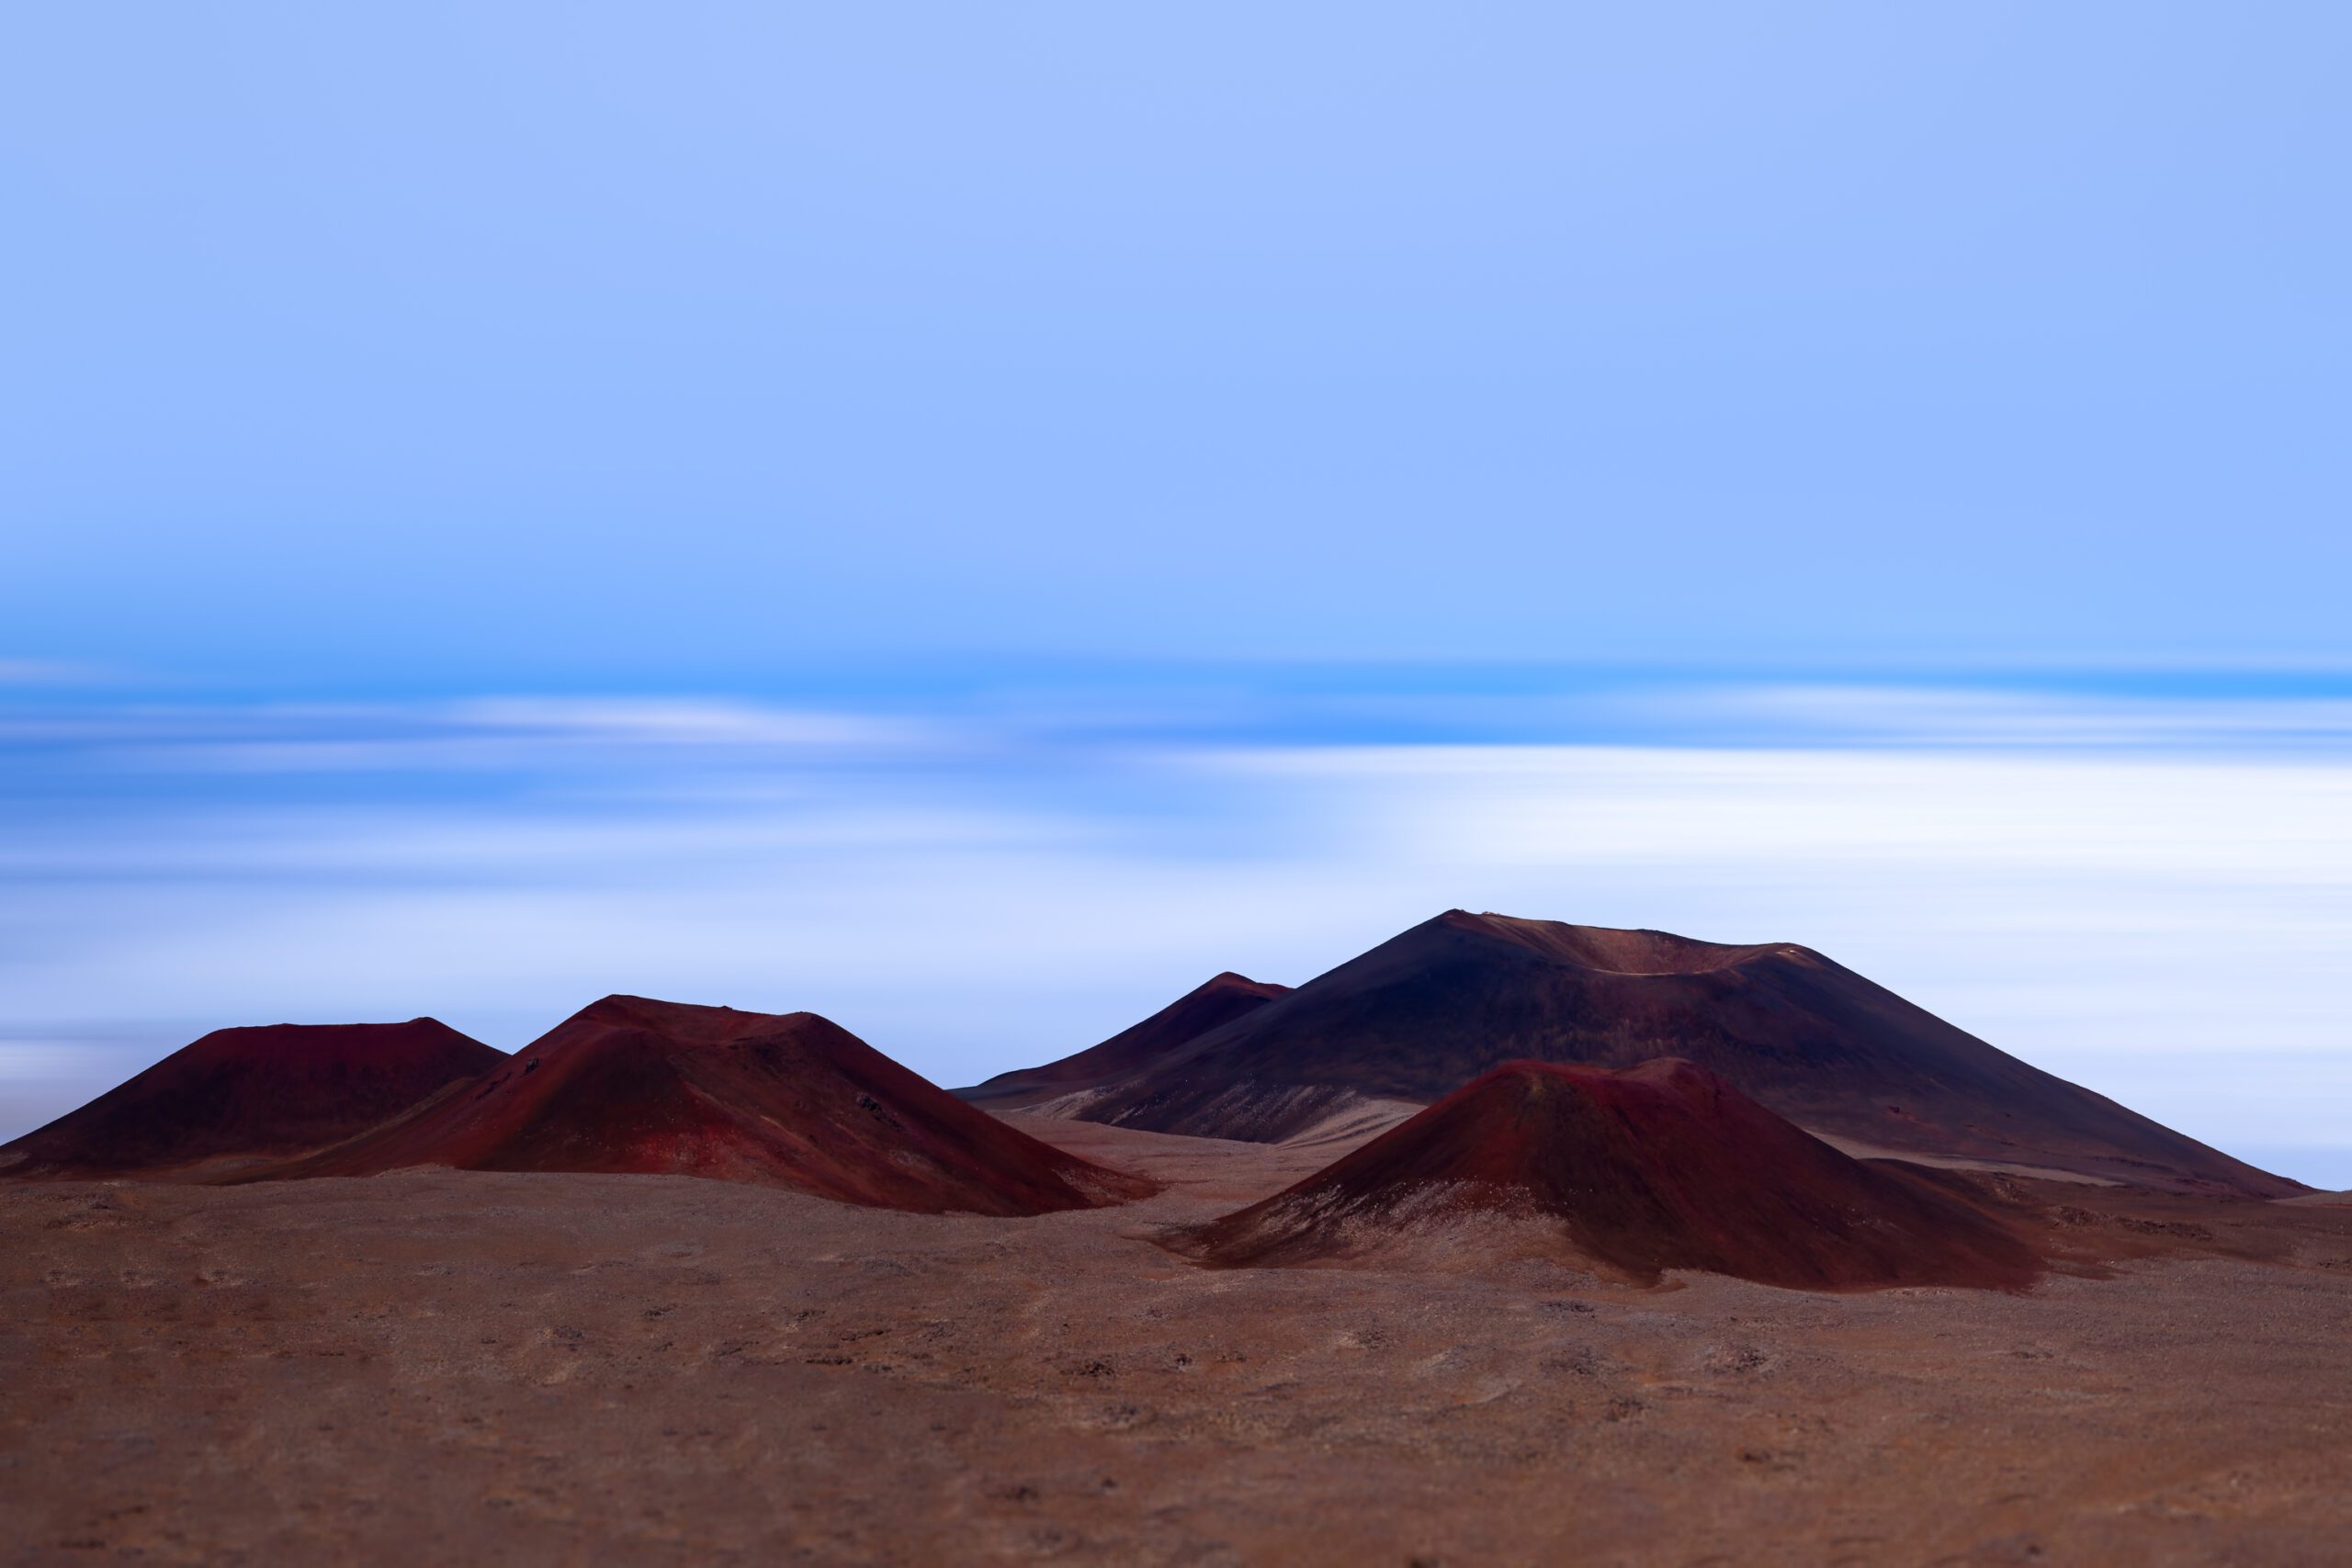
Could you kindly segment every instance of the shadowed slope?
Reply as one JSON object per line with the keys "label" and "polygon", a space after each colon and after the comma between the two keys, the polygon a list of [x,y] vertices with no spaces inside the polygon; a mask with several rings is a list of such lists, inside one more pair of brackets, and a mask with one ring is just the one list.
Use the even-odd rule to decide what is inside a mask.
{"label": "shadowed slope", "polygon": [[314,1157],[266,1173],[267,1178],[370,1175],[405,1167],[437,1165],[468,1169],[678,1174],[775,1184],[852,1203],[924,1212],[964,1211],[1008,1216],[1095,1206],[1144,1195],[1153,1185],[1054,1149],[965,1104],[820,1016],[804,1012],[779,1016],[613,996],[588,1007],[518,1054],[497,1073],[451,1090],[407,1116]]}
{"label": "shadowed slope", "polygon": [[411,1107],[450,1083],[482,1074],[506,1060],[504,1055],[428,1017],[401,1023],[268,1026],[224,1029],[209,1033],[91,1102],[0,1149],[0,1175],[44,1177],[200,1176],[241,1161],[277,1159],[333,1145]]}
{"label": "shadowed slope", "polygon": [[2040,1272],[2032,1249],[1988,1215],[1895,1166],[1854,1160],[1822,1144],[1690,1062],[1661,1058],[1623,1071],[1521,1061],[1502,1066],[1286,1191],[1182,1235],[1174,1244],[1207,1263],[1228,1266],[1295,1264],[1388,1250],[1487,1216],[1533,1223],[1558,1237],[1569,1258],[1653,1281],[1666,1269],[1697,1269],[1793,1288],[1837,1290],[1928,1284],[2021,1289]]}
{"label": "shadowed slope", "polygon": [[1222,973],[1148,1018],[1100,1043],[1047,1066],[1011,1071],[955,1093],[970,1103],[1001,1108],[1030,1105],[1078,1089],[1116,1081],[1150,1067],[1171,1051],[1288,993],[1290,987],[1255,981],[1230,971]]}
{"label": "shadowed slope", "polygon": [[1148,1130],[1277,1142],[1329,1115],[1333,1105],[1363,1098],[1429,1103],[1507,1059],[1530,1058],[1625,1066],[1663,1054],[1690,1058],[1806,1129],[1893,1152],[2030,1165],[2161,1187],[2273,1198],[2302,1190],[2001,1052],[1810,950],[1788,944],[1725,946],[1654,932],[1572,926],[1455,910],[1424,923],[1114,1082],[1100,1084],[1074,1115]]}

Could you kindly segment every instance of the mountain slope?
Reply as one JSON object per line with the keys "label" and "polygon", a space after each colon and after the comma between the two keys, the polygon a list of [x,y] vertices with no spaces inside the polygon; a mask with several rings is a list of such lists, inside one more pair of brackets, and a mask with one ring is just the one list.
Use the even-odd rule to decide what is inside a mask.
{"label": "mountain slope", "polygon": [[966,1104],[814,1013],[773,1015],[611,996],[572,1016],[502,1066],[334,1149],[268,1173],[268,1177],[353,1176],[426,1164],[482,1170],[684,1174],[783,1186],[848,1202],[923,1212],[1033,1214],[1123,1201],[1150,1191],[1153,1184],[1057,1151]]}
{"label": "mountain slope", "polygon": [[450,1084],[493,1069],[506,1055],[428,1017],[401,1023],[264,1026],[214,1031],[77,1110],[0,1148],[0,1175],[40,1177],[198,1176],[243,1161],[280,1158],[332,1145],[410,1107]]}
{"label": "mountain slope", "polygon": [[1032,1105],[1072,1090],[1115,1081],[1146,1069],[1182,1045],[1288,993],[1290,987],[1255,981],[1229,971],[1218,975],[1157,1012],[1096,1045],[1047,1066],[1011,1071],[955,1093],[968,1102],[991,1107]]}
{"label": "mountain slope", "polygon": [[1468,1232],[1472,1246],[1512,1239],[1482,1221],[1501,1220],[1555,1241],[1563,1258],[1653,1282],[1667,1269],[1702,1269],[1792,1288],[1831,1290],[1932,1284],[2020,1290],[2036,1277],[2041,1265],[2030,1247],[1988,1214],[1893,1165],[1855,1160],[1817,1141],[1690,1062],[1661,1058],[1622,1071],[1529,1062],[1507,1063],[1278,1195],[1170,1240],[1203,1261],[1224,1266],[1295,1265],[1358,1255],[1392,1255],[1429,1237]]}
{"label": "mountain slope", "polygon": [[1804,1128],[1875,1149],[1977,1162],[2011,1162],[2165,1188],[2274,1198],[2301,1190],[1997,1050],[1810,950],[1788,944],[1729,946],[1653,933],[1454,912],[1435,918],[1134,1071],[1097,1084],[1073,1113],[1085,1119],[1163,1132],[1277,1142],[1363,1099],[1430,1103],[1502,1062],[1517,1058],[1626,1066],[1660,1055],[1690,1058]]}

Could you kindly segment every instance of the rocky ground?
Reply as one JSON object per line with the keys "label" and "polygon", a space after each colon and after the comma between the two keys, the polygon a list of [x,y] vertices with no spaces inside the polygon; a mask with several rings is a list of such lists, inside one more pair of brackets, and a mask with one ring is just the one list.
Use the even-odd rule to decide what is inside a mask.
{"label": "rocky ground", "polygon": [[1204,1271],[1161,1251],[1150,1235],[1262,1196],[1333,1157],[1334,1147],[1267,1148],[1031,1121],[1032,1132],[1171,1183],[1145,1204],[1022,1220],[922,1216],[847,1207],[772,1190],[676,1178],[425,1173],[220,1189],[112,1183],[0,1186],[0,1552],[15,1563],[2342,1563],[2352,1548],[2352,1207],[2147,1200],[2084,1186],[2032,1190],[2064,1268],[2024,1296],[1942,1290],[1817,1296],[1697,1276],[1643,1291],[1535,1260],[1453,1256],[1449,1266]]}

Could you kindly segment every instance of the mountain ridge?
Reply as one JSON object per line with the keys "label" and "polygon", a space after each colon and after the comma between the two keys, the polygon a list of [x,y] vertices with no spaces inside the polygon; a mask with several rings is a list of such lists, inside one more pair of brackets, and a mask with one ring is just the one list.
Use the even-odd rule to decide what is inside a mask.
{"label": "mountain ridge", "polygon": [[1534,1246],[1564,1260],[1653,1284],[1673,1269],[1719,1273],[1789,1288],[1838,1291],[1927,1284],[2023,1291],[2042,1270],[2035,1250],[1988,1213],[1896,1164],[1853,1160],[1774,1114],[1702,1066],[1659,1057],[1623,1069],[1509,1061],[1283,1191],[1202,1226],[1176,1230],[1164,1244],[1204,1263],[1227,1267],[1291,1266],[1409,1253],[1418,1244],[1469,1238],[1479,1248]]}
{"label": "mountain ridge", "polygon": [[214,1030],[74,1111],[0,1147],[0,1177],[145,1177],[290,1156],[332,1145],[506,1060],[505,1055],[427,1016],[401,1022],[314,1025],[283,1023]]}
{"label": "mountain ridge", "polygon": [[959,1100],[817,1013],[766,1014],[616,994],[590,1004],[517,1053],[501,1067],[334,1148],[244,1179],[372,1175],[422,1165],[487,1170],[692,1175],[786,1187],[845,1202],[922,1212],[1033,1214],[1125,1201],[1154,1190],[1154,1184],[1057,1150]]}
{"label": "mountain ridge", "polygon": [[1373,1100],[1430,1104],[1503,1061],[1521,1058],[1623,1067],[1662,1055],[1690,1058],[1800,1126],[1893,1153],[2032,1165],[2107,1180],[2267,1199],[2304,1190],[2002,1052],[1815,951],[1794,943],[1719,944],[1654,931],[1577,926],[1455,909],[1421,923],[1248,1012],[1170,1046],[1135,1069],[1087,1085],[1064,1085],[1061,1114],[1152,1131],[1279,1143],[1349,1105]]}

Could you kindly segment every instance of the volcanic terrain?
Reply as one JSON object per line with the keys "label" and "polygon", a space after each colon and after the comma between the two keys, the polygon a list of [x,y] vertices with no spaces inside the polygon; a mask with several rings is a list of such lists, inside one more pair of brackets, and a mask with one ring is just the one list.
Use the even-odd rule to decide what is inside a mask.
{"label": "volcanic terrain", "polygon": [[429,1017],[399,1023],[266,1026],[222,1029],[205,1035],[89,1103],[0,1148],[0,1177],[198,1179],[322,1148],[399,1113],[454,1082],[487,1073],[507,1059],[503,1054]]}
{"label": "volcanic terrain", "polygon": [[[543,1037],[328,1149],[265,1165],[209,1155],[153,1179],[0,1182],[0,1561],[408,1564],[807,1562],[1186,1564],[1697,1563],[2335,1562],[2352,1529],[2351,1208],[2125,1162],[2116,1139],[2180,1160],[2233,1163],[2000,1055],[1801,949],[1711,949],[1669,938],[1457,918],[1382,968],[1285,992],[1223,976],[1187,1000],[1223,1021],[1147,1020],[1061,1080],[1037,1070],[1011,1080],[1066,1113],[1105,1071],[1201,1089],[1222,1070],[1247,1127],[1306,1121],[1284,1142],[1226,1141],[963,1103],[820,1019],[608,997]],[[1485,1061],[1481,1028],[1597,1048],[1680,1033],[1836,1111],[1838,1073],[1908,1083],[1904,1122],[1951,1145],[2013,1087],[2031,1136],[2102,1168],[2068,1174],[2022,1135],[1974,1171],[1850,1156],[1701,1063]],[[1475,1062],[1414,1114],[1385,1122],[1405,1089]],[[237,1104],[275,1105],[274,1075],[255,1066]]]}
{"label": "volcanic terrain", "polygon": [[615,995],[587,1007],[481,1078],[452,1088],[404,1116],[314,1156],[260,1173],[258,1179],[371,1175],[408,1167],[442,1166],[472,1170],[675,1174],[774,1184],[854,1204],[922,1212],[1032,1214],[1125,1201],[1151,1191],[1152,1184],[1061,1152],[961,1101],[815,1013],[775,1015]]}
{"label": "volcanic terrain", "polygon": [[1435,1238],[1503,1254],[1530,1249],[1641,1283],[1655,1283],[1667,1269],[1700,1270],[1793,1288],[1829,1290],[1928,1284],[2023,1289],[2040,1271],[2034,1252],[1989,1213],[1898,1164],[1857,1161],[1821,1143],[1690,1062],[1660,1058],[1623,1071],[1524,1061],[1504,1065],[1277,1195],[1170,1240],[1175,1248],[1218,1265],[1292,1264],[1372,1254],[1393,1261],[1417,1243]]}
{"label": "volcanic terrain", "polygon": [[985,1106],[1034,1106],[1058,1094],[1088,1091],[1152,1067],[1165,1056],[1208,1032],[1252,1012],[1291,990],[1287,986],[1256,981],[1229,971],[1220,974],[1155,1013],[1098,1044],[1050,1065],[1001,1074],[974,1088],[955,1091],[966,1101]]}
{"label": "volcanic terrain", "polygon": [[1027,1102],[1048,1112],[1146,1130],[1264,1142],[1284,1141],[1370,1101],[1428,1105],[1503,1062],[1522,1058],[1625,1067],[1662,1055],[1690,1058],[1794,1123],[1854,1151],[2076,1176],[2181,1190],[2274,1198],[2303,1190],[1996,1049],[1809,949],[1788,944],[1726,946],[1652,931],[1587,927],[1450,910],[1296,988],[1156,1055],[1122,1054],[1088,1083],[1065,1075],[1092,1052],[1022,1075],[1054,1090]]}
{"label": "volcanic terrain", "polygon": [[1547,1258],[1458,1252],[1453,1267],[1194,1268],[1150,1244],[1154,1232],[1202,1224],[1298,1181],[1321,1154],[1015,1114],[1013,1122],[1088,1159],[1151,1173],[1164,1190],[1136,1205],[998,1220],[852,1207],[772,1186],[661,1177],[416,1169],[374,1179],[238,1185],[0,1183],[0,1562],[39,1568],[96,1563],[444,1564],[969,1563],[1409,1568],[1410,1564],[2333,1564],[2352,1535],[2351,1210],[1966,1174],[1953,1182],[2017,1188],[2055,1266],[2033,1289],[1798,1292],[1691,1270],[1648,1287]]}

